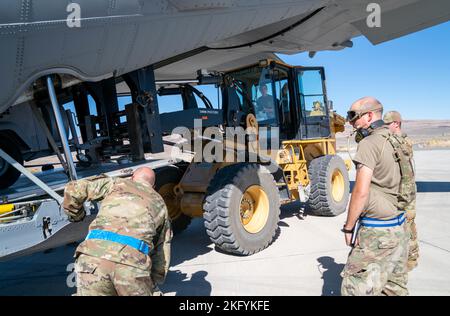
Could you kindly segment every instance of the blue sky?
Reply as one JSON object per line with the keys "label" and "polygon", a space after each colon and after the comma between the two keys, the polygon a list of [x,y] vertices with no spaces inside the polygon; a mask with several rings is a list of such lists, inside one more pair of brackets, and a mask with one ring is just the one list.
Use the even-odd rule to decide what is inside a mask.
{"label": "blue sky", "polygon": [[314,58],[309,58],[307,53],[292,55],[279,55],[287,64],[306,66],[321,66],[325,67],[328,97],[334,101],[334,109],[343,116],[352,102],[363,96],[370,95],[375,97],[382,102],[386,111],[395,109],[401,112],[404,119],[450,119],[450,21],[391,41],[374,46],[364,37],[353,38],[353,47],[338,51],[332,51],[318,52]]}
{"label": "blue sky", "polygon": [[[395,109],[401,112],[404,119],[450,119],[450,21],[391,41],[374,46],[363,36],[353,39],[353,47],[338,51],[330,51],[318,52],[314,58],[309,58],[307,53],[292,55],[279,55],[287,64],[306,66],[324,66],[326,74],[328,98],[334,101],[334,107],[337,112],[344,116],[351,103],[362,96],[370,95],[375,97],[382,102],[386,111]],[[178,110],[181,105],[178,97],[165,97],[159,99],[160,112],[164,112]],[[217,90],[211,87],[202,89],[213,105],[217,105]],[[119,103],[122,107],[127,103],[131,103],[131,98],[120,98]],[[93,104],[91,100],[91,109]]]}

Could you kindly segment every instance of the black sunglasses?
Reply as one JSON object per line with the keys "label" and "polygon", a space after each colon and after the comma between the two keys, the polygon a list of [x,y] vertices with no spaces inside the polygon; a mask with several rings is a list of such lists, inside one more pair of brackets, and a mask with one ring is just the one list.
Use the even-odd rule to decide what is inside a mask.
{"label": "black sunglasses", "polygon": [[354,121],[360,118],[364,115],[370,112],[370,111],[365,112],[349,111],[347,113],[347,121],[350,122]]}

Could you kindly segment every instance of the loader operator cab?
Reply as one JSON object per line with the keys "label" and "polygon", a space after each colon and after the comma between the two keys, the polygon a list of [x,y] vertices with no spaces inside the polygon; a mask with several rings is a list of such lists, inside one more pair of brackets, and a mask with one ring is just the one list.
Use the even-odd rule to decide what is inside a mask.
{"label": "loader operator cab", "polygon": [[273,61],[263,60],[258,64],[228,73],[237,83],[240,88],[238,92],[242,110],[255,114],[259,127],[273,127],[278,126],[280,130],[280,140],[325,138],[331,136],[330,125],[330,115],[327,105],[324,70],[322,67],[292,67]]}

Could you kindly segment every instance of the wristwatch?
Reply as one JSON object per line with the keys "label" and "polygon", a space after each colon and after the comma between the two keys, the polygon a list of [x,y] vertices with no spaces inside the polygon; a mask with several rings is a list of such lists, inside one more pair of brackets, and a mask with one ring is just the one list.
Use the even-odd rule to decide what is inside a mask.
{"label": "wristwatch", "polygon": [[341,230],[342,232],[347,233],[353,233],[354,232],[354,228],[350,230],[346,229],[345,226],[345,224]]}

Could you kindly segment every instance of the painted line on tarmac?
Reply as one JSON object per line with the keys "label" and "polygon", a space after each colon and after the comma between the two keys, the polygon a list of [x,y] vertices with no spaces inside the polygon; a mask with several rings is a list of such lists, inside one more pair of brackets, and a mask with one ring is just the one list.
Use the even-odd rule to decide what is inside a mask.
{"label": "painted line on tarmac", "polygon": [[440,247],[429,242],[423,241],[424,240],[419,240],[419,242],[433,247],[439,249],[448,253],[450,253],[450,250]]}

